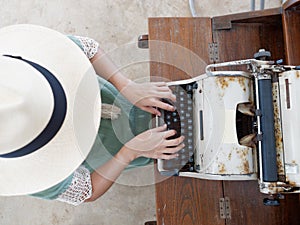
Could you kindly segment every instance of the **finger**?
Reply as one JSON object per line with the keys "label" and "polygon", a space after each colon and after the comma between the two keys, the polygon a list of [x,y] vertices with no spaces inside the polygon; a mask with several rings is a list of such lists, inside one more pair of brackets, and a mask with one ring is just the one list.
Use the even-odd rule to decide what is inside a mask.
{"label": "finger", "polygon": [[161,159],[168,160],[176,158],[180,155],[177,154],[162,154],[157,158]]}
{"label": "finger", "polygon": [[166,82],[150,82],[153,84],[159,87],[163,87],[164,86],[168,87]]}
{"label": "finger", "polygon": [[156,91],[152,93],[152,94],[149,95],[154,96],[155,96],[163,98],[167,98],[173,101],[176,101],[176,97],[173,93],[171,89],[166,84],[164,85],[160,85],[162,86],[156,85],[155,84],[156,88],[151,90],[155,90]]}
{"label": "finger", "polygon": [[167,139],[173,136],[177,133],[176,130],[172,130],[174,129],[165,131],[164,136],[165,139]]}
{"label": "finger", "polygon": [[156,93],[158,94],[156,95],[157,97],[171,100],[172,102],[176,102],[176,94],[175,96],[171,90],[169,91]]}
{"label": "finger", "polygon": [[166,85],[164,86],[156,86],[156,91],[163,92],[168,92],[172,93],[171,89]]}
{"label": "finger", "polygon": [[185,145],[186,144],[182,143],[181,144],[175,147],[167,147],[162,150],[163,153],[166,154],[173,154],[177,153],[185,147]]}
{"label": "finger", "polygon": [[175,109],[176,108],[172,105],[168,103],[161,101],[163,100],[155,99],[153,102],[153,106],[157,107],[161,109],[163,109],[169,111],[174,111]]}
{"label": "finger", "polygon": [[167,147],[172,147],[180,145],[183,141],[185,137],[184,136],[180,136],[180,137],[174,139],[166,140],[165,143]]}
{"label": "finger", "polygon": [[161,125],[163,126],[159,126],[151,129],[152,131],[161,132],[165,131],[167,127],[167,125],[165,124]]}
{"label": "finger", "polygon": [[159,116],[161,116],[161,112],[157,109],[152,107],[141,107],[141,109],[152,114]]}

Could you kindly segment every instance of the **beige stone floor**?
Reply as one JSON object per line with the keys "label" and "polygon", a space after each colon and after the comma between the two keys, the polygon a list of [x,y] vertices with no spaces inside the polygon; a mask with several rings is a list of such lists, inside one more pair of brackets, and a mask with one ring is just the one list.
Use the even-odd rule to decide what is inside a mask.
{"label": "beige stone floor", "polygon": [[[74,34],[92,37],[98,41],[103,49],[109,53],[118,66],[132,79],[147,79],[149,75],[148,66],[148,50],[138,49],[136,43],[138,35],[147,33],[147,17],[191,17],[188,0],[68,0],[0,0],[0,27],[20,23],[31,23],[46,26],[67,34]],[[113,187],[101,198],[96,202],[74,207],[62,203],[35,199],[28,197],[0,197],[0,225],[38,225],[42,224],[69,225],[142,225],[146,221],[155,220],[155,191],[153,181],[153,167],[149,167],[124,173]],[[250,10],[250,0],[194,0],[197,16],[213,16]],[[277,7],[281,4],[281,0],[266,0],[265,7],[270,8]],[[259,8],[259,1],[256,0],[256,7]]]}

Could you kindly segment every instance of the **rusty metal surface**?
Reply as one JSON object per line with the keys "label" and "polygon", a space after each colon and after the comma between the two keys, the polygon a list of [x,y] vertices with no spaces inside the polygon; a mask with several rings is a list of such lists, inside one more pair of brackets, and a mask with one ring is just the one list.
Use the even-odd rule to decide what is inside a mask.
{"label": "rusty metal surface", "polygon": [[[246,90],[246,82],[245,77],[239,76],[218,76],[220,77],[216,77],[216,82],[221,89],[225,89],[229,87],[230,83],[237,83],[241,86],[243,91],[245,92]],[[247,83],[249,83],[248,81]]]}
{"label": "rusty metal surface", "polygon": [[273,92],[274,120],[275,134],[275,138],[276,144],[275,142],[277,154],[277,164],[278,174],[280,178],[280,179],[284,179],[285,174],[284,163],[283,140],[281,124],[280,104],[279,91],[278,83],[273,83],[272,92]]}

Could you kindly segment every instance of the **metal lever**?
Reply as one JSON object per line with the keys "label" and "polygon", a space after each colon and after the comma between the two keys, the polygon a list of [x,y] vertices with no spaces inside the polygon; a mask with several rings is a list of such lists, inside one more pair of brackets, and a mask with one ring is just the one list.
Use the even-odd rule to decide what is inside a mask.
{"label": "metal lever", "polygon": [[263,204],[266,206],[279,206],[280,204],[279,199],[272,199],[264,198],[263,200]]}
{"label": "metal lever", "polygon": [[143,34],[145,35],[140,35],[138,38],[138,47],[144,49],[145,49],[149,48],[148,39],[148,34]]}

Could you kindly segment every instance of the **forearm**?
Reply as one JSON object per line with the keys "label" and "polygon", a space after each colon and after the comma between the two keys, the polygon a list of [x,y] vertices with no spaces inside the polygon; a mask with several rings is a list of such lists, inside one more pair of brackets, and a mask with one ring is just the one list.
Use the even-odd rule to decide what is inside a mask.
{"label": "forearm", "polygon": [[93,66],[97,74],[112,83],[119,91],[121,90],[128,85],[131,81],[130,79],[129,79],[121,73],[117,67],[103,51],[99,48],[97,53],[91,60]]}
{"label": "forearm", "polygon": [[129,163],[137,157],[135,154],[124,146],[112,159],[101,166],[94,171],[91,175],[92,189],[93,189],[92,196],[91,198],[86,201],[93,201],[95,200],[104,194],[113,184],[120,175],[122,171],[126,168]]}

